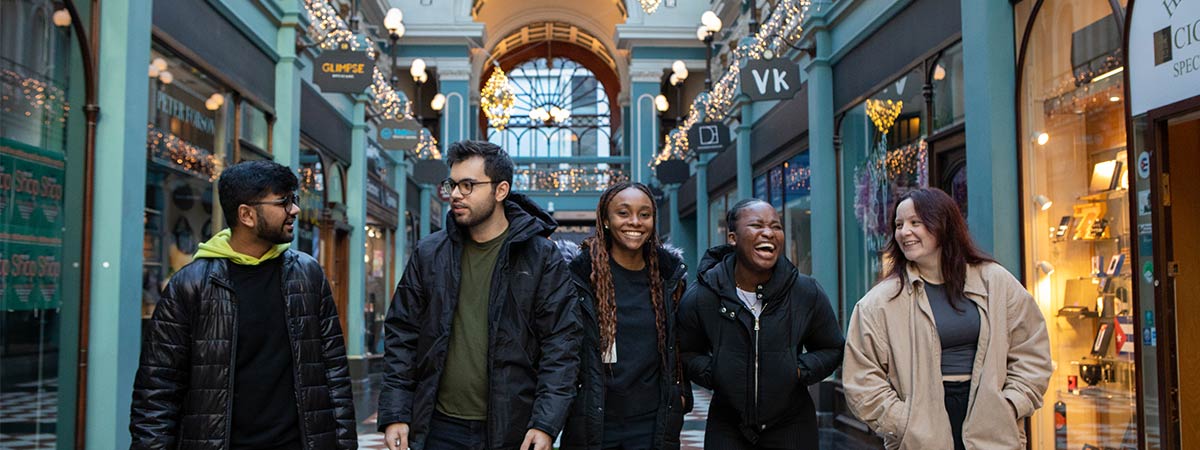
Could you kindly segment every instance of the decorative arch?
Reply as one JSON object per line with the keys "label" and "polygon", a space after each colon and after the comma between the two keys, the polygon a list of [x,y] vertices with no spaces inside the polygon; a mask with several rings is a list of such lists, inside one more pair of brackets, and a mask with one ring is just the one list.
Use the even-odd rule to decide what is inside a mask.
{"label": "decorative arch", "polygon": [[[609,54],[602,41],[576,26],[560,22],[542,22],[528,25],[519,29],[498,42],[491,52],[492,57],[487,60],[482,69],[477,89],[482,89],[493,72],[496,62],[506,73],[510,73],[515,66],[537,58],[565,58],[576,62],[593,73],[598,81],[603,85],[611,110],[610,132],[615,132],[622,122],[621,113],[618,101],[621,85],[615,59]],[[488,130],[487,117],[480,112],[479,117],[479,129]]]}

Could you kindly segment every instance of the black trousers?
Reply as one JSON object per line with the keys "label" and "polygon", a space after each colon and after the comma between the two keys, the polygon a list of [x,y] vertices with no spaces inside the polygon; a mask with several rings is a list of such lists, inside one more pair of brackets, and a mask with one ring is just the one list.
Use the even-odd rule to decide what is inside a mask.
{"label": "black trousers", "polygon": [[943,381],[944,393],[944,401],[951,427],[955,450],[965,450],[965,446],[963,440],[963,424],[968,410],[970,389],[971,385],[970,381],[954,382]]}
{"label": "black trousers", "polygon": [[819,433],[814,423],[808,423],[802,419],[760,430],[755,441],[751,441],[743,432],[736,419],[726,419],[721,413],[711,410],[706,424],[704,450],[782,450],[819,449]]}
{"label": "black trousers", "polygon": [[435,411],[431,422],[430,429],[425,445],[425,450],[463,450],[484,448],[485,444],[486,422],[460,419],[448,416]]}

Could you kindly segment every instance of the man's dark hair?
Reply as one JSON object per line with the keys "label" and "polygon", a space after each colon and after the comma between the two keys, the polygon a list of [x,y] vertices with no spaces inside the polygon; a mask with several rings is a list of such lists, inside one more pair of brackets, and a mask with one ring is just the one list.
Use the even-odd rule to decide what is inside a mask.
{"label": "man's dark hair", "polygon": [[446,161],[447,165],[451,166],[476,156],[484,158],[485,162],[485,173],[492,180],[497,182],[504,181],[512,185],[514,165],[507,152],[497,145],[487,141],[471,140],[465,140],[451,144],[448,150],[448,155]]}
{"label": "man's dark hair", "polygon": [[749,207],[760,203],[769,205],[766,201],[756,198],[748,198],[739,201],[732,206],[728,211],[726,215],[726,229],[730,232],[734,232],[736,229],[736,222],[741,211]]}
{"label": "man's dark hair", "polygon": [[226,222],[231,227],[236,222],[237,210],[240,205],[256,201],[269,194],[283,195],[295,192],[298,188],[299,182],[295,173],[287,167],[271,161],[262,160],[240,162],[225,169],[222,173],[218,182],[219,199]]}

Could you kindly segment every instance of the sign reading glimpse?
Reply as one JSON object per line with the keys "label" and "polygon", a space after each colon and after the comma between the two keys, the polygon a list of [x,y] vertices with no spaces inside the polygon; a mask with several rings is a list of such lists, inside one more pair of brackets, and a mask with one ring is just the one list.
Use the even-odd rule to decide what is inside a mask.
{"label": "sign reading glimpse", "polygon": [[729,143],[730,139],[728,127],[724,123],[718,122],[701,122],[692,126],[688,133],[689,144],[693,150],[699,153],[712,153],[719,152],[725,148]]}
{"label": "sign reading glimpse", "polygon": [[374,68],[374,61],[369,58],[366,52],[348,50],[343,48],[336,50],[325,50],[316,58],[314,73],[314,82],[326,93],[362,93],[371,84]]}
{"label": "sign reading glimpse", "polygon": [[796,64],[784,58],[777,58],[770,60],[750,60],[740,73],[742,90],[752,101],[791,99],[799,89],[800,83],[799,70]]}

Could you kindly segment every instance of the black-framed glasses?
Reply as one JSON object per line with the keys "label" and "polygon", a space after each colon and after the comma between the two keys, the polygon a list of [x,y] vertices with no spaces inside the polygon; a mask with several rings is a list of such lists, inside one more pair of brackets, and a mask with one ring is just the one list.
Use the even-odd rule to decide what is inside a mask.
{"label": "black-framed glasses", "polygon": [[440,183],[440,189],[444,196],[451,196],[453,191],[456,187],[463,196],[471,194],[475,186],[483,184],[493,184],[499,182],[494,180],[486,181],[466,180],[455,182],[454,180],[447,178]]}
{"label": "black-framed glasses", "polygon": [[286,209],[291,205],[300,206],[300,196],[294,193],[275,200],[248,202],[244,204],[249,206],[266,205],[271,205],[283,207]]}

